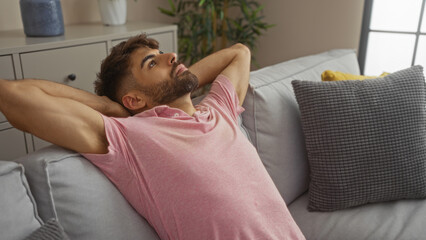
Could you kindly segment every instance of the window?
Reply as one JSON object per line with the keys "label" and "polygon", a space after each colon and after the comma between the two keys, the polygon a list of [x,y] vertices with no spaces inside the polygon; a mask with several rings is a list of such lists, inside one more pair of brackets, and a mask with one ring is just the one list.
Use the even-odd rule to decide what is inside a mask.
{"label": "window", "polygon": [[384,72],[393,72],[415,65],[423,65],[426,69],[426,17],[425,6],[426,0],[365,0],[364,12],[362,30],[359,52],[359,61],[362,73],[366,75],[379,75]]}

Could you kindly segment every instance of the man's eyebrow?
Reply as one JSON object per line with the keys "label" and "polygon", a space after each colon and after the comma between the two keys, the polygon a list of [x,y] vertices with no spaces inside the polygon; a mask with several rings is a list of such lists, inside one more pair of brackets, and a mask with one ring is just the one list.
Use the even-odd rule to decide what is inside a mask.
{"label": "man's eyebrow", "polygon": [[141,66],[141,70],[142,69],[146,61],[156,56],[154,54],[150,54],[150,55],[145,56],[142,61],[141,64],[140,68]]}

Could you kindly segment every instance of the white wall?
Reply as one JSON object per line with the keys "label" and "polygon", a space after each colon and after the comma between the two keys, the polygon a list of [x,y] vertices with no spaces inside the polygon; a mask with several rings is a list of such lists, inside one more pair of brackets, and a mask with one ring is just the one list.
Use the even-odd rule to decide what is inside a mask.
{"label": "white wall", "polygon": [[264,66],[306,55],[320,52],[335,48],[351,48],[358,49],[360,37],[363,11],[364,0],[279,0],[275,1],[267,0],[260,0],[261,4],[265,4],[265,20],[276,25],[274,28],[269,29],[260,41],[256,56],[260,65]]}

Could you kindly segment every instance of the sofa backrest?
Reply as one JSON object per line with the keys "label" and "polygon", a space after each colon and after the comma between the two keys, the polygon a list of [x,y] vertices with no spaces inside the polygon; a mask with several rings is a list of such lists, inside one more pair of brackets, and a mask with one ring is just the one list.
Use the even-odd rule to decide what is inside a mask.
{"label": "sofa backrest", "polygon": [[291,83],[294,79],[303,80],[320,81],[322,72],[326,70],[335,70],[359,75],[359,67],[355,51],[347,49],[335,50],[300,58],[266,67],[251,73],[249,90],[243,105],[245,111],[242,115],[244,127],[247,131],[251,141],[256,148],[266,168],[286,203],[289,204],[308,189],[309,177],[308,163],[306,156],[304,141],[300,120],[300,114]]}

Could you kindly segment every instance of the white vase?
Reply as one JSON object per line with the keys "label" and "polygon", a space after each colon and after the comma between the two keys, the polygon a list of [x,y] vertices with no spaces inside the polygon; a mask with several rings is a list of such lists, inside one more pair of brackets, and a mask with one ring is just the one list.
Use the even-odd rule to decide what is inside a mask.
{"label": "white vase", "polygon": [[104,25],[121,25],[125,23],[126,22],[127,8],[127,4],[126,0],[98,0],[99,8],[101,16],[102,21]]}

